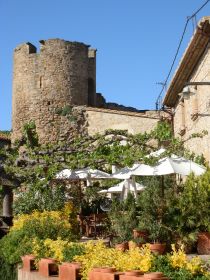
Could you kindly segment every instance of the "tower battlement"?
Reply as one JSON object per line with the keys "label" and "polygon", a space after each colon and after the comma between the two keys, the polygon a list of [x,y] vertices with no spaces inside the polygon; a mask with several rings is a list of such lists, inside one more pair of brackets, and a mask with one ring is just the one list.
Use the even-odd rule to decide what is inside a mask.
{"label": "tower battlement", "polygon": [[[40,50],[38,53],[36,47],[30,43],[25,43],[16,47],[14,51],[13,90],[13,104],[12,127],[13,127],[12,140],[19,139],[22,134],[22,128],[25,123],[34,119],[39,134],[43,136],[54,131],[59,134],[59,124],[55,125],[58,118],[55,111],[66,106],[84,105],[96,106],[96,50],[88,48],[91,47],[83,43],[67,41],[59,39],[50,39],[48,40],[40,40]],[[57,137],[53,136],[53,139]]]}

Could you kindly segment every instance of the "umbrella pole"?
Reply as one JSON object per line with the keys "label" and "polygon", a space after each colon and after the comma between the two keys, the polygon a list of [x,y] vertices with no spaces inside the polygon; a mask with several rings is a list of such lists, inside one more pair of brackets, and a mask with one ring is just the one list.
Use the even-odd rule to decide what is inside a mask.
{"label": "umbrella pole", "polygon": [[163,200],[164,198],[164,177],[162,174],[161,179],[161,196]]}
{"label": "umbrella pole", "polygon": [[159,210],[159,222],[162,223],[163,216],[164,204],[164,177],[162,174],[160,179],[161,189],[161,204]]}

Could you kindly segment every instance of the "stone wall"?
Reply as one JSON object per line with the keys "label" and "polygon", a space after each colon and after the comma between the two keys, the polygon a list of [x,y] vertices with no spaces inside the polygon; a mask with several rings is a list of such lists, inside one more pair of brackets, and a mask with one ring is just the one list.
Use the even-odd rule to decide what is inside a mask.
{"label": "stone wall", "polygon": [[[175,108],[174,123],[174,128],[175,136],[182,137],[186,141],[185,144],[186,147],[197,154],[203,154],[210,162],[210,84],[204,85],[189,85],[184,94],[180,92],[180,98]],[[199,63],[196,68],[193,72],[189,81],[190,82],[210,82],[210,45],[208,45],[207,49],[201,58]],[[199,133],[204,130],[208,130],[208,134],[203,139],[197,138],[189,139],[193,133]]]}
{"label": "stone wall", "polygon": [[146,131],[148,132],[154,128],[161,117],[162,113],[155,111],[147,111],[140,113],[128,112],[116,110],[93,108],[88,107],[86,110],[87,116],[88,128],[88,134],[93,135],[97,133],[101,133],[108,129],[113,129],[128,130],[129,133],[134,134],[138,133],[142,133]]}

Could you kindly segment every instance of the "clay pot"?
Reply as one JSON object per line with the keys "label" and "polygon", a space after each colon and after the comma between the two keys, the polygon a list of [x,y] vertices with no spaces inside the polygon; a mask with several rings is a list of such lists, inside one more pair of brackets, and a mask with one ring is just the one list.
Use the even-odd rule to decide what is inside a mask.
{"label": "clay pot", "polygon": [[111,267],[102,267],[101,269],[100,267],[100,272],[105,273],[112,273],[116,271],[116,269]]}
{"label": "clay pot", "polygon": [[23,265],[22,269],[28,271],[32,271],[36,270],[35,263],[35,256],[31,255],[24,255],[26,256],[21,256],[22,261]]}
{"label": "clay pot", "polygon": [[128,250],[128,242],[122,242],[124,243],[117,244],[116,243],[115,248],[122,251]]}
{"label": "clay pot", "polygon": [[77,262],[73,262],[69,263],[72,264],[70,265],[76,269],[80,269],[81,267],[81,263]]}
{"label": "clay pot", "polygon": [[210,232],[202,232],[198,234],[197,250],[198,254],[203,255],[209,255],[210,253]]}
{"label": "clay pot", "polygon": [[145,239],[145,242],[147,240],[148,236],[148,232],[147,231],[134,229],[133,232],[133,237],[136,238],[140,237]]}
{"label": "clay pot", "polygon": [[144,274],[144,278],[147,279],[158,279],[163,277],[163,273],[161,272],[150,272],[152,273],[148,273]]}
{"label": "clay pot", "polygon": [[56,260],[49,258],[42,258],[39,262],[39,272],[42,276],[47,277],[58,275],[58,263],[57,265]]}
{"label": "clay pot", "polygon": [[166,244],[160,243],[151,243],[150,245],[150,249],[153,253],[162,255],[165,251],[166,247]]}
{"label": "clay pot", "polygon": [[138,245],[137,243],[133,241],[129,241],[128,244],[129,250],[132,249],[133,249],[139,246]]}
{"label": "clay pot", "polygon": [[131,271],[126,271],[124,274],[127,276],[137,276],[145,274],[141,271],[139,270],[129,270]]}

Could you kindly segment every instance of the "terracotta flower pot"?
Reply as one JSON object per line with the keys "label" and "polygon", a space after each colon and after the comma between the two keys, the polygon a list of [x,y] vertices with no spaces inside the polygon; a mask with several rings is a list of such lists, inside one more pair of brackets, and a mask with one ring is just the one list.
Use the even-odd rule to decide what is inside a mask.
{"label": "terracotta flower pot", "polygon": [[162,255],[165,251],[166,247],[166,244],[160,243],[151,243],[150,245],[150,249],[153,253]]}
{"label": "terracotta flower pot", "polygon": [[75,280],[79,278],[80,269],[81,265],[80,263],[72,262],[74,263],[66,262],[65,262],[60,265],[59,266],[59,280],[64,280],[68,279]]}
{"label": "terracotta flower pot", "polygon": [[137,243],[133,241],[129,241],[128,244],[129,250],[133,249],[138,247],[138,244]]}
{"label": "terracotta flower pot", "polygon": [[144,274],[144,278],[147,279],[159,279],[163,277],[163,273],[161,272],[150,272],[152,273],[148,273]]}
{"label": "terracotta flower pot", "polygon": [[210,253],[210,232],[202,232],[198,234],[197,250],[198,254],[205,255],[209,255]]}
{"label": "terracotta flower pot", "polygon": [[111,267],[102,267],[101,269],[100,267],[100,272],[107,273],[112,273],[116,271],[116,269]]}
{"label": "terracotta flower pot", "polygon": [[144,230],[140,230],[134,229],[133,232],[133,237],[136,238],[140,237],[145,239],[145,241],[146,241],[148,237],[148,233],[145,229],[145,232]]}
{"label": "terracotta flower pot", "polygon": [[35,263],[35,256],[31,255],[26,255],[21,257],[23,265],[22,269],[28,271],[32,271],[36,270]]}
{"label": "terracotta flower pot", "polygon": [[126,271],[124,274],[128,276],[137,276],[145,274],[141,271],[139,270],[129,270],[131,271]]}
{"label": "terracotta flower pot", "polygon": [[122,251],[128,250],[128,242],[122,242],[124,243],[116,244],[115,243],[115,248]]}
{"label": "terracotta flower pot", "polygon": [[44,276],[45,277],[55,276],[58,275],[58,265],[56,261],[56,260],[49,258],[42,258],[39,262],[39,271],[40,275]]}

